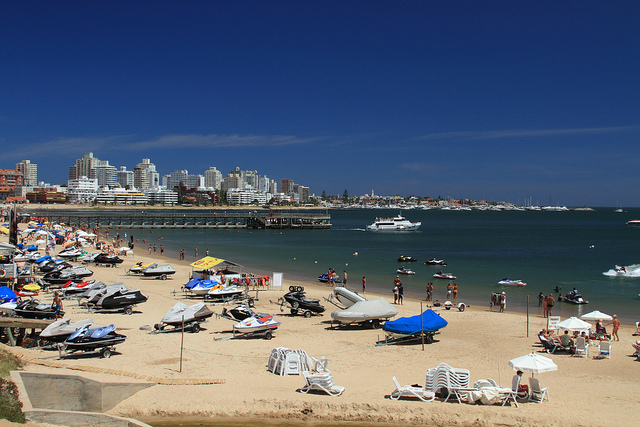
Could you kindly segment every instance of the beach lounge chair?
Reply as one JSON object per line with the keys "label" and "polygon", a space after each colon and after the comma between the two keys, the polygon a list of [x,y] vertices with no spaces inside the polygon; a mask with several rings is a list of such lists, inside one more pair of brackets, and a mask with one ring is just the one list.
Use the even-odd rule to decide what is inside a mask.
{"label": "beach lounge chair", "polygon": [[575,350],[575,354],[573,355],[580,357],[588,357],[588,352],[589,344],[587,344],[585,338],[581,336],[580,336],[576,338]]}
{"label": "beach lounge chair", "polygon": [[552,354],[556,351],[558,350],[571,351],[571,347],[565,347],[560,344],[553,343],[553,342],[539,335],[539,339],[543,346],[545,351]]}
{"label": "beach lounge chair", "polygon": [[299,391],[303,393],[308,393],[311,391],[321,391],[333,396],[339,396],[343,393],[345,389],[344,387],[335,385],[332,374],[327,372],[323,373],[311,373],[304,370],[303,374],[306,384]]}
{"label": "beach lounge chair", "polygon": [[610,341],[606,340],[600,342],[598,349],[598,358],[611,358],[611,345]]}
{"label": "beach lounge chair", "polygon": [[635,356],[639,361],[640,359],[640,340],[633,343],[631,344],[635,351],[632,356]]}
{"label": "beach lounge chair", "polygon": [[516,407],[519,407],[517,400],[518,396],[518,390],[520,383],[520,376],[517,375],[512,378],[512,388],[503,390],[500,395],[502,400],[502,406],[505,406],[511,399],[515,403]]}
{"label": "beach lounge chair", "polygon": [[540,384],[538,379],[534,377],[530,377],[529,380],[530,390],[529,401],[533,401],[541,403],[546,399],[548,402],[549,400],[548,388],[540,388]]}
{"label": "beach lounge chair", "polygon": [[404,396],[405,397],[415,397],[425,402],[432,401],[435,399],[435,395],[433,392],[425,390],[424,388],[410,385],[400,386],[400,385],[395,376],[394,375],[393,380],[396,389],[391,393],[390,398],[394,400],[397,400]]}

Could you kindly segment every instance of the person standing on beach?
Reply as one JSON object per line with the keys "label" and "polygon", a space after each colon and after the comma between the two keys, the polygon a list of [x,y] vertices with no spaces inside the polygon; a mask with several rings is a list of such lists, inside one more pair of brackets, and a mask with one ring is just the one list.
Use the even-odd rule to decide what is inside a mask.
{"label": "person standing on beach", "polygon": [[347,275],[346,270],[343,270],[343,284],[346,289],[347,287]]}
{"label": "person standing on beach", "polygon": [[163,255],[164,249],[162,243],[160,246],[160,253],[162,257]]}
{"label": "person standing on beach", "polygon": [[447,300],[451,299],[452,291],[452,286],[449,282],[447,285],[447,289],[446,298]]}
{"label": "person standing on beach", "polygon": [[195,247],[195,259],[197,259],[198,255],[198,249],[199,248]]}
{"label": "person standing on beach", "polygon": [[394,280],[394,286],[393,290],[394,300],[393,304],[397,304],[398,300],[398,298],[399,286],[401,282],[398,275],[396,277]]}
{"label": "person standing on beach", "polygon": [[454,283],[452,291],[453,291],[453,298],[455,302],[457,302],[458,296],[458,287],[457,283]]}
{"label": "person standing on beach", "polygon": [[64,318],[63,317],[61,313],[61,312],[63,308],[63,304],[58,292],[55,292],[53,301],[52,306],[55,310],[55,318],[56,320]]}
{"label": "person standing on beach", "polygon": [[544,295],[541,291],[538,296],[539,306],[539,307],[543,307],[544,303],[545,296]]}
{"label": "person standing on beach", "polygon": [[149,255],[151,255],[152,251],[152,245],[150,244],[148,248]]}
{"label": "person standing on beach", "polygon": [[427,301],[431,301],[433,300],[433,296],[434,286],[432,282],[429,282],[427,285]]}
{"label": "person standing on beach", "polygon": [[362,290],[363,294],[366,293],[366,278],[367,277],[363,276],[362,281]]}
{"label": "person standing on beach", "polygon": [[503,293],[499,295],[499,306],[500,304],[499,312],[503,313],[506,307],[506,296],[505,292],[501,292]]}
{"label": "person standing on beach", "polygon": [[209,249],[207,248],[205,252],[205,256],[207,256],[208,258],[209,254]]}
{"label": "person standing on beach", "polygon": [[153,253],[156,254],[157,250],[155,242],[153,245]]}
{"label": "person standing on beach", "polygon": [[613,329],[611,335],[611,339],[615,338],[616,341],[619,341],[618,332],[620,326],[620,322],[616,315],[614,313],[613,318],[612,322],[607,323],[607,325],[611,324],[613,325]]}
{"label": "person standing on beach", "polygon": [[399,283],[398,288],[398,303],[401,305],[403,305],[404,292],[402,283]]}

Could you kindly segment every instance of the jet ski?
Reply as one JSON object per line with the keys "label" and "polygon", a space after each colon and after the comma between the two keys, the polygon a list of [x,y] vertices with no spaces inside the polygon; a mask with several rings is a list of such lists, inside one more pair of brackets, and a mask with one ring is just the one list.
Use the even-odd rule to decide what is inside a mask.
{"label": "jet ski", "polygon": [[80,258],[79,256],[78,261],[82,261],[81,262],[86,264],[90,263],[95,262],[95,258],[101,254],[96,252],[97,253],[84,253]]}
{"label": "jet ski", "polygon": [[[55,310],[51,304],[45,304],[35,299],[32,299],[21,302],[19,302],[13,312],[19,317],[37,319],[54,319],[56,315]],[[64,316],[64,312],[60,311],[59,315]]]}
{"label": "jet ski", "polygon": [[50,259],[38,264],[38,267],[42,273],[47,273],[55,270],[57,271],[73,266],[67,262],[63,259]]}
{"label": "jet ski", "polygon": [[148,263],[138,262],[131,267],[130,267],[127,273],[128,274],[142,274],[142,271],[153,264],[152,262]]}
{"label": "jet ski", "polygon": [[65,349],[70,352],[85,351],[100,351],[101,355],[106,358],[110,357],[113,346],[124,342],[127,337],[115,332],[116,326],[112,324],[103,328],[91,329],[87,326],[82,327],[74,332],[64,341]]}
{"label": "jet ski", "polygon": [[[323,275],[318,276],[318,281],[322,282],[323,283],[329,283],[330,281],[330,279],[328,273],[321,274]],[[342,283],[342,280],[337,277],[336,276],[333,280],[333,283]]]}
{"label": "jet ski", "polygon": [[416,273],[413,270],[407,269],[403,266],[396,270],[397,274],[413,275]]}
{"label": "jet ski", "polygon": [[273,316],[269,315],[264,317],[250,317],[245,319],[234,325],[233,329],[234,333],[246,334],[251,333],[261,333],[265,332],[269,330],[275,330],[281,323],[273,319]]}
{"label": "jet ski", "polygon": [[[223,285],[217,284],[209,289],[205,297],[216,300],[224,300],[237,299],[241,297],[244,293],[244,288],[234,285],[225,286]],[[193,293],[193,287],[192,290]]]}
{"label": "jet ski", "polygon": [[72,334],[77,330],[86,326],[95,329],[103,326],[94,324],[92,318],[88,318],[77,322],[70,323],[70,319],[61,319],[52,323],[43,330],[39,335],[40,338],[53,342],[63,342]]}
{"label": "jet ski", "polygon": [[528,284],[518,279],[513,279],[505,278],[498,282],[498,284],[506,286],[525,286]]}
{"label": "jet ski", "polygon": [[563,296],[558,296],[558,301],[561,301],[576,304],[588,304],[589,302],[585,300],[582,296],[578,291],[574,289]]}
{"label": "jet ski", "polygon": [[70,280],[61,287],[64,296],[79,294],[84,292],[92,286],[96,282],[92,278],[91,280],[80,282],[78,283]]}
{"label": "jet ski", "polygon": [[97,310],[116,311],[122,311],[128,315],[133,313],[132,307],[135,305],[146,302],[149,298],[145,295],[143,295],[139,289],[132,290],[119,288],[121,289],[110,289],[98,299],[93,308]]}
{"label": "jet ski", "polygon": [[615,265],[615,267],[603,273],[603,275],[611,277],[640,277],[640,264],[635,264],[631,265]]}
{"label": "jet ski", "polygon": [[289,292],[281,298],[281,307],[286,302],[291,308],[290,313],[295,316],[300,310],[305,317],[310,317],[314,314],[319,314],[325,312],[325,307],[320,304],[318,299],[307,298],[303,286],[289,286]]}
{"label": "jet ski", "polygon": [[167,264],[160,266],[156,264],[152,264],[152,265],[142,270],[142,275],[146,277],[151,277],[158,278],[164,280],[170,275],[176,274],[176,271],[171,265]]}
{"label": "jet ski", "polygon": [[200,324],[204,322],[213,315],[213,312],[202,302],[189,306],[178,301],[162,318],[161,323],[154,325],[155,331],[163,331],[168,326],[173,326],[171,330],[182,329],[182,324],[196,334],[200,329]]}
{"label": "jet ski", "polygon": [[17,294],[8,287],[6,286],[0,286],[0,312],[9,313],[13,312],[16,307],[18,302],[17,298]]}
{"label": "jet ski", "polygon": [[456,276],[450,273],[443,273],[441,270],[433,275],[434,278],[442,279],[453,280],[457,278]]}
{"label": "jet ski", "polygon": [[439,259],[434,258],[427,260],[425,263],[425,265],[436,265],[445,266],[447,265],[445,261],[443,259]]}
{"label": "jet ski", "polygon": [[42,279],[49,284],[64,284],[69,281],[80,282],[85,278],[93,275],[93,271],[90,270],[83,266],[78,266],[76,267],[71,267],[61,270],[51,272],[44,275]]}
{"label": "jet ski", "polygon": [[399,262],[416,262],[417,260],[417,259],[411,256],[408,256],[402,255],[396,260]]}
{"label": "jet ski", "polygon": [[232,309],[228,310],[224,307],[220,317],[235,321],[241,321],[246,319],[250,317],[256,317],[260,318],[265,317],[270,315],[267,314],[254,312],[250,306],[246,304],[241,304]]}
{"label": "jet ski", "polygon": [[100,253],[94,258],[93,262],[97,264],[101,264],[110,265],[114,266],[123,262],[123,260],[116,255],[110,255],[106,253]]}
{"label": "jet ski", "polygon": [[217,286],[224,289],[224,286],[215,281],[207,279],[198,279],[195,283],[191,284],[191,288],[188,288],[193,295],[204,296],[206,297],[209,291],[210,291]]}
{"label": "jet ski", "polygon": [[74,247],[70,247],[58,253],[58,257],[68,259],[76,259],[82,255],[85,252],[80,249]]}

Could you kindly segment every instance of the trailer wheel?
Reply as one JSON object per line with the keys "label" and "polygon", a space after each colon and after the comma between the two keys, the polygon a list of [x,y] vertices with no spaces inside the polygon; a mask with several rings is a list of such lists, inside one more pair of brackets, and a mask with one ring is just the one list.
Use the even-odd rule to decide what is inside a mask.
{"label": "trailer wheel", "polygon": [[124,310],[124,314],[127,315],[131,315],[133,311],[131,307],[126,307]]}
{"label": "trailer wheel", "polygon": [[304,317],[306,318],[310,318],[312,316],[312,312],[308,310],[307,309],[304,313]]}
{"label": "trailer wheel", "polygon": [[167,275],[166,274],[162,274],[160,277],[161,280],[165,280],[167,279]]}
{"label": "trailer wheel", "polygon": [[156,324],[154,324],[154,329],[157,330],[162,330],[162,325],[158,323]]}
{"label": "trailer wheel", "polygon": [[466,305],[465,304],[461,304],[459,307],[459,311],[462,312],[464,312],[466,307]]}
{"label": "trailer wheel", "polygon": [[101,353],[102,358],[110,358],[111,354],[111,350],[108,348],[104,348]]}
{"label": "trailer wheel", "polygon": [[290,312],[293,315],[297,315],[298,311],[297,309],[291,309]]}
{"label": "trailer wheel", "polygon": [[425,343],[429,344],[433,343],[433,335],[431,334],[426,334],[425,339]]}
{"label": "trailer wheel", "polygon": [[194,323],[192,327],[192,332],[194,333],[198,333],[200,330],[200,324],[198,323]]}
{"label": "trailer wheel", "polygon": [[273,334],[272,331],[267,331],[266,333],[265,331],[264,338],[266,340],[271,340],[273,338]]}
{"label": "trailer wheel", "polygon": [[292,292],[296,291],[296,287],[294,286],[290,286],[289,289],[290,292]]}
{"label": "trailer wheel", "polygon": [[371,323],[373,329],[377,329],[380,328],[380,323],[379,319],[373,319]]}

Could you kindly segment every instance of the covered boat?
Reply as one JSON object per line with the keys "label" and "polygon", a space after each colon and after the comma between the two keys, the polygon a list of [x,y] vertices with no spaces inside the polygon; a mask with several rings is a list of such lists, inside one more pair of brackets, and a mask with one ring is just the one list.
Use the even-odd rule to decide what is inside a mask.
{"label": "covered boat", "polygon": [[166,326],[173,326],[175,329],[169,329],[168,331],[182,328],[182,324],[184,323],[185,327],[196,333],[200,330],[200,324],[205,322],[208,318],[212,316],[213,312],[202,302],[189,306],[181,302],[177,302],[163,317],[160,323],[155,325],[154,327],[156,331],[163,331]]}
{"label": "covered boat", "polygon": [[141,293],[140,289],[129,290],[131,289],[113,289],[106,292],[95,304],[95,308],[99,310],[123,310],[125,314],[131,314],[133,306],[147,301],[148,297]]}
{"label": "covered boat", "polygon": [[86,318],[88,319],[81,320],[77,322],[71,323],[69,319],[61,319],[54,322],[49,325],[39,334],[40,338],[53,342],[63,342],[72,334],[77,330],[86,326],[93,329],[96,329],[104,326],[93,324],[93,318]]}
{"label": "covered boat", "polygon": [[360,301],[343,310],[336,310],[331,313],[332,319],[342,324],[349,324],[370,322],[373,327],[378,327],[381,320],[387,320],[397,315],[398,310],[383,298],[370,301]]}
{"label": "covered boat", "polygon": [[433,341],[433,335],[443,328],[447,326],[448,322],[432,310],[428,309],[420,315],[408,317],[402,317],[398,319],[385,322],[382,329],[395,339],[401,338],[406,339],[419,338],[423,333],[425,336],[425,342],[429,343]]}
{"label": "covered boat", "polygon": [[172,275],[176,273],[176,271],[171,265],[167,264],[160,266],[156,264],[152,264],[152,265],[142,270],[142,275],[146,277],[154,277],[159,278],[163,280],[167,278],[167,276]]}
{"label": "covered boat", "polygon": [[334,293],[339,302],[344,306],[349,307],[359,302],[366,301],[366,299],[360,295],[344,287],[334,287]]}

